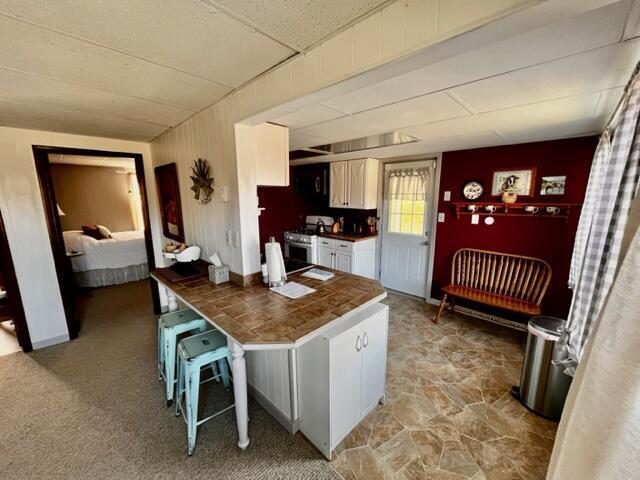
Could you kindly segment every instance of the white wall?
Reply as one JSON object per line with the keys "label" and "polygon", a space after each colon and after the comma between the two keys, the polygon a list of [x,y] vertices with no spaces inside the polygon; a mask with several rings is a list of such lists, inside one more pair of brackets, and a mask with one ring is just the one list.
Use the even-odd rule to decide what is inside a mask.
{"label": "white wall", "polygon": [[[256,195],[255,168],[244,159],[237,162],[234,124],[251,118],[252,125],[269,119],[256,116],[274,108],[293,108],[284,105],[347,79],[365,71],[408,55],[525,7],[537,4],[541,0],[479,0],[472,2],[452,2],[448,0],[398,0],[332,37],[306,53],[298,55],[224,98],[219,102],[154,140],[151,145],[155,165],[176,162],[178,167],[186,241],[201,246],[204,259],[216,250],[234,272],[246,275],[259,271],[259,238]],[[206,158],[212,164],[217,197],[207,206],[199,205],[190,198],[189,169],[197,157]],[[218,196],[222,186],[228,186],[229,202],[222,202]],[[229,232],[240,237],[237,245],[227,244],[225,234]],[[273,118],[289,112],[281,111]]]}
{"label": "white wall", "polygon": [[[68,340],[68,332],[53,259],[32,149],[33,145],[55,146],[136,153],[142,153],[145,163],[145,177],[150,187],[147,192],[155,251],[159,252],[160,235],[156,192],[154,187],[152,161],[149,145],[145,143],[63,134],[48,132],[0,127],[0,209],[4,219],[30,335],[34,349]],[[158,254],[156,260],[161,260]]]}

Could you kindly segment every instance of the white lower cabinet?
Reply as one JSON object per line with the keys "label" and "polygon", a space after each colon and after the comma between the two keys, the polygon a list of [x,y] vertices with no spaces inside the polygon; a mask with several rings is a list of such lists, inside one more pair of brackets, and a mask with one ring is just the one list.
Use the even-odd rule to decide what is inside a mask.
{"label": "white lower cabinet", "polygon": [[375,255],[376,239],[372,238],[355,242],[320,237],[318,244],[318,265],[323,267],[332,268],[341,271],[375,279]]}
{"label": "white lower cabinet", "polygon": [[300,430],[329,460],[335,448],[384,397],[385,374],[387,349],[388,306],[377,303],[354,313],[352,317],[301,347],[298,353],[298,393],[300,413]]}

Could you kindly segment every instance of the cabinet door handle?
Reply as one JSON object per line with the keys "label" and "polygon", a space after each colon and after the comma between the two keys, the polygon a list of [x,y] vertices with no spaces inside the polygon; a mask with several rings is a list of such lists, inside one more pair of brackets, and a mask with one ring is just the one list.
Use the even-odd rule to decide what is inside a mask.
{"label": "cabinet door handle", "polygon": [[365,331],[363,338],[363,346],[365,349],[368,345],[368,336],[366,332]]}
{"label": "cabinet door handle", "polygon": [[360,352],[362,348],[362,343],[360,335],[358,335],[357,338],[355,346],[357,352]]}

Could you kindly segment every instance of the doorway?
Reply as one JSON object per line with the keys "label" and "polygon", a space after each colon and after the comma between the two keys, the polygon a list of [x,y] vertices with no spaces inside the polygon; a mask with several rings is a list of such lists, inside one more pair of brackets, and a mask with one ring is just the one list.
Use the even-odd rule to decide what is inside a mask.
{"label": "doorway", "polygon": [[[33,149],[36,167],[50,240],[70,338],[77,338],[81,325],[81,319],[76,308],[76,297],[78,293],[78,286],[72,265],[75,255],[83,252],[68,251],[63,233],[62,217],[66,215],[57,200],[52,171],[51,158],[57,156],[84,157],[108,159],[133,159],[134,166],[136,189],[139,194],[140,221],[143,232],[141,239],[146,253],[146,259],[148,271],[152,271],[155,267],[155,263],[151,233],[143,158],[141,154],[137,153],[116,152],[80,149],[62,147],[34,146]],[[159,294],[156,284],[149,276],[154,311],[159,314],[160,310]]]}
{"label": "doorway", "polygon": [[436,175],[436,160],[419,160],[408,162],[384,164],[383,197],[383,209],[381,235],[381,258],[380,279],[383,287],[421,298],[428,298],[430,252],[433,234],[432,229],[434,210],[434,195]]}
{"label": "doorway", "polygon": [[32,350],[32,346],[13,262],[7,236],[3,217],[0,211],[0,355],[21,351],[28,352]]}

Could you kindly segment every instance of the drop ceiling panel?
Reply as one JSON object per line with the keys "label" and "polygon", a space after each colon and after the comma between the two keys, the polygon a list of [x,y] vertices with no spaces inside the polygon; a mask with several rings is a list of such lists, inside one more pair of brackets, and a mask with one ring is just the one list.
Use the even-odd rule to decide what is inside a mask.
{"label": "drop ceiling panel", "polygon": [[105,2],[66,0],[33,3],[20,0],[3,0],[0,6],[0,12],[7,13],[65,33],[122,51],[164,65],[233,87],[242,84],[293,54],[293,50],[266,36],[237,20],[199,1],[169,0],[158,1],[154,0],[113,0]]}
{"label": "drop ceiling panel", "polygon": [[96,114],[89,114],[83,111],[22,101],[11,98],[0,97],[0,124],[5,126],[95,136],[119,138],[141,141],[147,141],[163,132],[167,127],[129,120],[104,113]]}
{"label": "drop ceiling panel", "polygon": [[308,126],[345,116],[345,114],[335,109],[325,106],[321,104],[317,104],[297,111],[293,113],[280,117],[272,121],[274,123],[287,126],[292,130],[299,129]]}
{"label": "drop ceiling panel", "polygon": [[194,77],[171,69],[81,41],[58,33],[36,27],[0,16],[0,66],[62,80],[70,83],[114,93],[131,96],[188,109],[198,110],[213,103],[226,94],[230,89],[213,82]]}
{"label": "drop ceiling panel", "polygon": [[503,41],[429,65],[417,70],[324,102],[348,113],[354,113],[481,79],[618,42],[624,27],[628,11],[628,2],[618,2],[583,15],[559,22],[515,36]]}
{"label": "drop ceiling panel", "polygon": [[633,70],[635,62],[640,56],[640,41],[633,41],[623,44],[618,44],[502,75],[464,85],[452,91],[477,112],[484,112],[564,97],[616,87],[625,85]]}
{"label": "drop ceiling panel", "polygon": [[436,122],[447,119],[469,115],[465,109],[444,93],[436,93],[401,102],[351,116],[341,118],[303,129],[302,132],[340,140],[345,140],[402,128],[408,126]]}
{"label": "drop ceiling panel", "polygon": [[96,113],[105,112],[128,119],[158,124],[166,127],[173,126],[192,115],[195,111],[154,103],[146,100],[104,92],[49,79],[0,68],[0,96],[39,103],[45,106],[59,107]]}
{"label": "drop ceiling panel", "polygon": [[249,22],[265,32],[298,50],[305,50],[344,26],[349,24],[385,2],[384,0],[325,0],[321,1],[310,0],[245,0],[240,2],[236,0],[206,0],[207,3],[223,9]]}
{"label": "drop ceiling panel", "polygon": [[[402,132],[427,141],[436,138],[444,136],[451,136],[451,132],[472,136],[491,130],[495,130],[505,135],[530,131],[544,131],[551,135],[554,130],[564,128],[573,124],[578,125],[577,131],[572,130],[572,134],[593,132],[592,126],[601,122],[600,116],[595,112],[600,100],[600,91],[576,96],[505,109],[468,117],[401,129]],[[584,130],[586,124],[589,128]]]}

